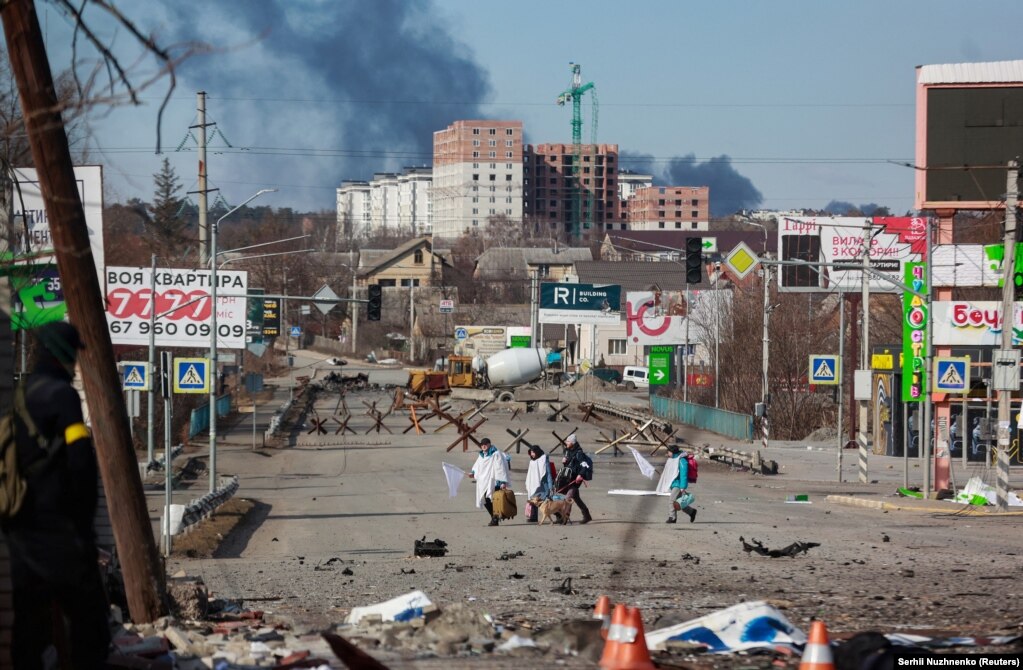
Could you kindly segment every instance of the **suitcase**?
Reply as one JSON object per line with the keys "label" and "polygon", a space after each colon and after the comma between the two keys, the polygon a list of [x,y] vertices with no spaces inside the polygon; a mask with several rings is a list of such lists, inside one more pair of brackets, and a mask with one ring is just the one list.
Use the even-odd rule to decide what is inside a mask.
{"label": "suitcase", "polygon": [[501,519],[510,519],[515,517],[517,513],[517,508],[514,493],[511,489],[499,489],[494,492],[492,497],[493,515]]}

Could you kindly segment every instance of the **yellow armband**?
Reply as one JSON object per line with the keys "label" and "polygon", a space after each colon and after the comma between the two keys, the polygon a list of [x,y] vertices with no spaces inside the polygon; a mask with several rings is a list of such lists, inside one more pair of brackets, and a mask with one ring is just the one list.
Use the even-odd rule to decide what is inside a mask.
{"label": "yellow armband", "polygon": [[89,430],[84,423],[78,422],[67,427],[64,434],[65,444],[70,445],[79,440],[85,438],[89,438],[90,434]]}

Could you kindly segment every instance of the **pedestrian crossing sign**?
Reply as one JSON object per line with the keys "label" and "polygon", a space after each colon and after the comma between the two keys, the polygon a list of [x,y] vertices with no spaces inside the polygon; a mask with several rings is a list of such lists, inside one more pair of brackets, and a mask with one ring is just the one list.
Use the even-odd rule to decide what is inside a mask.
{"label": "pedestrian crossing sign", "polygon": [[173,392],[178,393],[209,393],[209,359],[203,358],[174,358],[174,383]]}
{"label": "pedestrian crossing sign", "polygon": [[124,390],[151,391],[151,380],[149,372],[149,364],[146,362],[122,362],[122,386]]}
{"label": "pedestrian crossing sign", "polygon": [[933,378],[933,391],[944,393],[969,393],[970,368],[970,357],[936,357],[934,361]]}
{"label": "pedestrian crossing sign", "polygon": [[840,361],[837,355],[810,355],[809,360],[809,383],[815,385],[837,385],[841,383]]}

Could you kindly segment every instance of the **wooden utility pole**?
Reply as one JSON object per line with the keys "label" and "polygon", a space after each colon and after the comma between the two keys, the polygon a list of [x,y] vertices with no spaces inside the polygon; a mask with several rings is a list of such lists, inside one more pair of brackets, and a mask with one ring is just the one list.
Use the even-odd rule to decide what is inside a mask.
{"label": "wooden utility pole", "polygon": [[89,407],[100,470],[103,478],[131,616],[134,622],[152,622],[162,613],[164,580],[131,439],[130,428],[105,317],[104,300],[98,280],[65,131],[33,0],[6,0],[0,10],[12,71],[16,80],[32,154],[38,174],[70,318],[80,332],[86,347],[80,357],[84,388]]}

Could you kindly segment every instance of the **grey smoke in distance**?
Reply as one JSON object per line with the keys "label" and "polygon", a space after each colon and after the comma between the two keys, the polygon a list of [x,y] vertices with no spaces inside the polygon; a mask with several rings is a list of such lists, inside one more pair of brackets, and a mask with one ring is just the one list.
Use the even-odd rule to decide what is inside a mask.
{"label": "grey smoke in distance", "polygon": [[[433,133],[457,119],[485,118],[478,105],[492,93],[487,72],[441,22],[431,0],[374,0],[366,2],[256,2],[249,0],[222,0],[214,3],[185,0],[159,24],[157,35],[163,44],[199,40],[225,50],[189,59],[181,67],[175,97],[203,89],[208,95],[208,116],[234,146],[334,149],[347,149],[343,156],[313,157],[300,151],[270,159],[256,150],[244,157],[247,173],[256,180],[300,182],[304,180],[335,188],[342,179],[369,179],[375,171],[398,170],[407,165],[431,165]],[[165,129],[171,149],[185,132],[182,123],[180,135]],[[334,196],[316,191],[316,200],[330,206]]]}
{"label": "grey smoke in distance", "polygon": [[728,216],[742,209],[755,209],[763,201],[763,196],[750,179],[739,173],[732,165],[729,156],[723,155],[701,163],[697,161],[694,155],[676,156],[665,162],[647,154],[621,151],[620,166],[634,172],[652,175],[656,186],[710,186],[710,212],[712,217]]}

